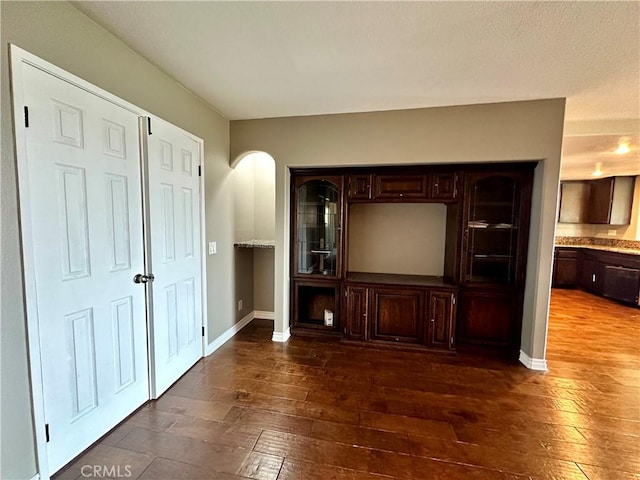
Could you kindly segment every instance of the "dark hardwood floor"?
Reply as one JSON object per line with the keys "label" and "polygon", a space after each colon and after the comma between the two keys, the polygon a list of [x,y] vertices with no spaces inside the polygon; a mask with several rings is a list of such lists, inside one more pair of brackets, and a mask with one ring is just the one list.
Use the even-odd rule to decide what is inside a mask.
{"label": "dark hardwood floor", "polygon": [[450,357],[349,346],[334,342],[295,337],[286,344],[271,343],[271,322],[255,320],[218,351],[197,364],[159,400],[147,404],[58,475],[56,479],[88,478],[81,473],[83,465],[120,466],[121,477],[148,479],[273,479],[286,480],[333,479],[518,479],[522,478],[611,480],[640,479],[640,311],[576,290],[553,290],[549,327],[548,374],[533,372],[518,364],[464,355]]}

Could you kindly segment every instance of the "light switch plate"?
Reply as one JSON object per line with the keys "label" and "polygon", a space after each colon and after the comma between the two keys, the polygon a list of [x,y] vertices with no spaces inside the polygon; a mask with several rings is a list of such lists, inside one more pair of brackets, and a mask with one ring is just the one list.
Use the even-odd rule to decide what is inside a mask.
{"label": "light switch plate", "polygon": [[208,243],[208,254],[211,255],[216,254],[217,252],[217,242],[213,241]]}

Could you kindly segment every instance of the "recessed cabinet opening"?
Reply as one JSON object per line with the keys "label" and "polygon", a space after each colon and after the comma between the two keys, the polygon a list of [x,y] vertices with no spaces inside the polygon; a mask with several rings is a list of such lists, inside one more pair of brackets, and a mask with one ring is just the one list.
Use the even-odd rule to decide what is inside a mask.
{"label": "recessed cabinet opening", "polygon": [[351,205],[349,213],[348,271],[359,272],[443,276],[446,236],[447,206],[443,204],[415,203],[365,203]]}
{"label": "recessed cabinet opening", "polygon": [[332,329],[337,325],[336,298],[337,295],[336,288],[331,286],[321,286],[299,285],[297,290],[298,306],[298,313],[297,322],[309,326]]}

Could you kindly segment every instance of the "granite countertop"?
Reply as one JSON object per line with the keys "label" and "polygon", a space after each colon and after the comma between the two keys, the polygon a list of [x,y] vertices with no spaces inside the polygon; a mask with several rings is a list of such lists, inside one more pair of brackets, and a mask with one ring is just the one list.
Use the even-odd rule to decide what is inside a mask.
{"label": "granite countertop", "polygon": [[275,240],[248,240],[247,241],[237,242],[234,243],[234,247],[241,248],[275,248]]}
{"label": "granite countertop", "polygon": [[564,244],[560,245],[556,244],[556,248],[567,248],[574,249],[578,248],[583,249],[587,249],[603,251],[633,255],[640,255],[640,249],[620,247],[600,245],[570,245]]}

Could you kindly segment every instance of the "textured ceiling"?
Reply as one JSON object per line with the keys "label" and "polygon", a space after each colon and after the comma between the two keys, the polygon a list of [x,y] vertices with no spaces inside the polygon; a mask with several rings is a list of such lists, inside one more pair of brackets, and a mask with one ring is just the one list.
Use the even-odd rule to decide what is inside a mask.
{"label": "textured ceiling", "polygon": [[[567,97],[566,121],[606,126],[640,118],[640,2],[266,2],[82,2],[73,4],[230,119],[240,119],[413,108],[558,97]],[[618,131],[604,131],[595,133],[630,133]]]}

